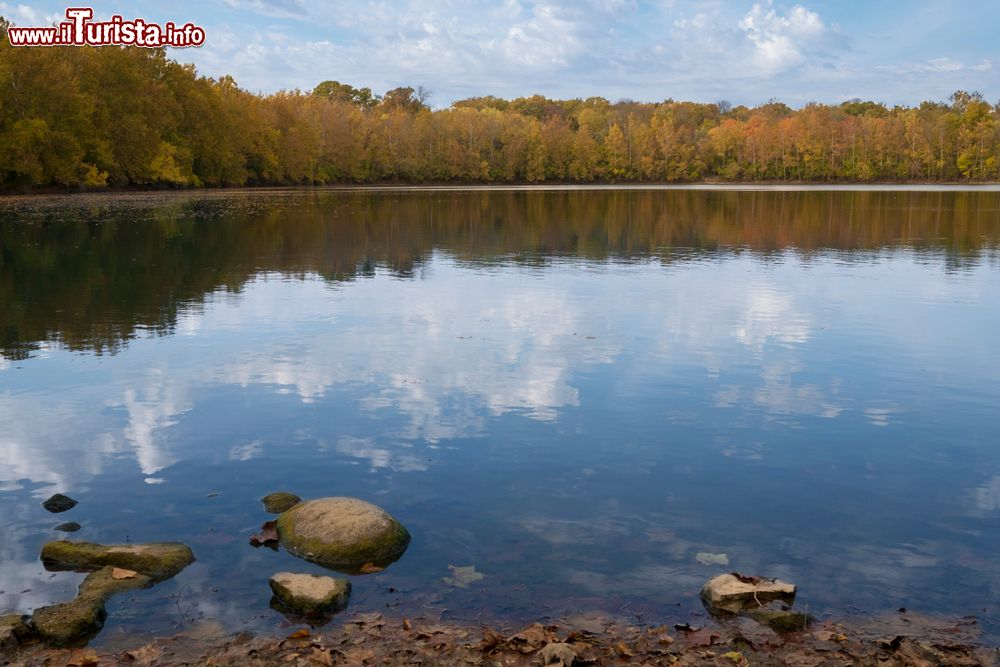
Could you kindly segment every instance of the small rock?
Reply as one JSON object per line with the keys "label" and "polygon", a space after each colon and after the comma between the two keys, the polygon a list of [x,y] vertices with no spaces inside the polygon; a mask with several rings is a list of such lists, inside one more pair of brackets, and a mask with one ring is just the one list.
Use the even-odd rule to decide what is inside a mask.
{"label": "small rock", "polygon": [[29,617],[19,614],[8,614],[0,616],[0,651],[16,649],[22,643],[30,639],[32,635],[32,631],[27,622]]}
{"label": "small rock", "polygon": [[67,522],[56,525],[53,529],[54,530],[65,532],[75,532],[81,529],[81,525],[75,522]]}
{"label": "small rock", "polygon": [[43,507],[48,511],[52,513],[59,513],[67,511],[78,505],[78,501],[62,494],[56,493],[42,503]]}
{"label": "small rock", "polygon": [[352,585],[347,580],[324,576],[280,572],[270,578],[269,585],[276,598],[290,610],[308,616],[319,616],[330,615],[347,607]]}
{"label": "small rock", "polygon": [[733,614],[761,607],[775,600],[790,602],[794,600],[796,589],[794,585],[776,580],[770,580],[757,577],[747,577],[733,573],[716,576],[707,582],[701,590],[701,597],[710,611]]}
{"label": "small rock", "polygon": [[280,514],[277,520],[277,531],[282,545],[292,554],[329,568],[350,573],[359,573],[365,568],[377,567],[382,568],[402,557],[410,541],[410,534],[399,522],[379,507],[356,498],[334,497],[305,501]]}
{"label": "small rock", "polygon": [[193,562],[195,558],[190,548],[182,543],[174,542],[118,545],[105,545],[93,543],[58,540],[44,544],[41,553],[41,558],[46,568],[51,570],[98,569],[108,565],[134,571],[145,575],[156,581],[162,581],[175,575]]}
{"label": "small rock", "polygon": [[806,613],[787,610],[760,608],[746,611],[746,615],[763,625],[770,627],[774,631],[782,633],[787,632],[797,632],[805,630],[812,620]]}
{"label": "small rock", "polygon": [[261,500],[264,506],[266,512],[273,514],[280,514],[290,509],[302,501],[300,497],[294,494],[286,492],[276,492],[264,496]]}

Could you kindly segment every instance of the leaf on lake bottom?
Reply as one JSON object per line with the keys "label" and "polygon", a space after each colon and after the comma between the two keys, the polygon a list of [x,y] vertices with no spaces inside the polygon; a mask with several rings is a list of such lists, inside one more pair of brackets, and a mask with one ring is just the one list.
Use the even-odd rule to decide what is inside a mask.
{"label": "leaf on lake bottom", "polygon": [[450,565],[448,566],[452,573],[452,576],[443,578],[443,581],[453,586],[464,588],[470,584],[485,578],[482,573],[477,572],[474,565],[466,566],[458,566]]}

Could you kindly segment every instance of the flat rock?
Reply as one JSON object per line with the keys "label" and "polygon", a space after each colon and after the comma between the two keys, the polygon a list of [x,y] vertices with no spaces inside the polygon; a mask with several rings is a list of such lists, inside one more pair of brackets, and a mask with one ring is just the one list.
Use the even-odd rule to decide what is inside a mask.
{"label": "flat rock", "polygon": [[273,514],[280,514],[290,509],[302,501],[300,497],[294,494],[286,492],[275,492],[262,497],[261,501],[264,506],[266,512]]}
{"label": "flat rock", "polygon": [[343,497],[332,497],[305,501],[282,513],[277,520],[277,530],[281,544],[291,553],[304,559],[335,570],[358,574],[384,567],[398,559],[405,551],[411,538],[406,528],[381,508],[359,499]]}
{"label": "flat rock", "polygon": [[794,585],[779,581],[754,577],[747,577],[733,573],[718,575],[708,581],[701,590],[701,597],[710,611],[735,614],[752,609],[757,609],[775,600],[790,602],[794,600],[796,589]]}
{"label": "flat rock", "polygon": [[351,591],[351,585],[349,581],[326,576],[280,572],[270,577],[269,584],[276,599],[291,611],[308,616],[319,616],[328,615],[346,608]]}
{"label": "flat rock", "polygon": [[31,615],[31,624],[40,639],[52,646],[72,646],[84,643],[98,633],[103,626],[107,615],[105,604],[113,595],[129,590],[153,586],[153,580],[149,577],[129,570],[123,577],[121,569],[106,566],[88,575],[81,584],[76,598],[72,601],[39,608]]}
{"label": "flat rock", "polygon": [[189,547],[181,543],[174,542],[116,545],[105,545],[93,543],[64,540],[56,540],[44,545],[41,552],[41,558],[46,568],[53,570],[95,570],[108,565],[133,571],[147,576],[156,581],[162,581],[175,575],[195,560],[194,554]]}
{"label": "flat rock", "polygon": [[81,529],[81,524],[74,522],[65,522],[54,526],[53,530],[65,532],[75,532]]}
{"label": "flat rock", "polygon": [[46,510],[52,513],[59,513],[67,511],[78,505],[78,501],[59,493],[52,496],[43,502],[42,505]]}

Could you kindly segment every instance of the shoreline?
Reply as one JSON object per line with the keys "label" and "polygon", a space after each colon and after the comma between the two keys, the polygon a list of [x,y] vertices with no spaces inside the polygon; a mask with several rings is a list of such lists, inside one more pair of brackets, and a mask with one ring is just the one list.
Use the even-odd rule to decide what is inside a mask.
{"label": "shoreline", "polygon": [[345,614],[330,625],[315,629],[291,627],[283,638],[244,633],[226,635],[195,627],[173,636],[156,639],[137,648],[46,648],[35,644],[0,652],[3,664],[20,667],[38,667],[55,665],[96,666],[124,665],[173,667],[184,665],[294,665],[303,667],[317,665],[510,665],[723,665],[730,667],[745,665],[946,665],[950,667],[995,665],[1000,659],[1000,648],[980,644],[977,620],[928,617],[904,612],[855,622],[821,621],[801,631],[778,632],[744,617],[714,621],[702,628],[689,625],[651,626],[591,613],[555,622],[535,623],[519,628],[494,628],[461,622],[368,613]]}
{"label": "shoreline", "polygon": [[29,201],[52,199],[146,196],[163,196],[168,197],[197,196],[224,197],[238,195],[340,192],[374,193],[467,192],[564,192],[665,191],[748,192],[957,192],[983,193],[1000,192],[1000,182],[835,182],[819,183],[797,182],[748,182],[704,181],[687,183],[550,183],[528,184],[434,183],[416,184],[394,183],[302,185],[272,185],[200,188],[167,188],[127,187],[92,189],[72,189],[50,188],[19,191],[0,191],[0,205]]}

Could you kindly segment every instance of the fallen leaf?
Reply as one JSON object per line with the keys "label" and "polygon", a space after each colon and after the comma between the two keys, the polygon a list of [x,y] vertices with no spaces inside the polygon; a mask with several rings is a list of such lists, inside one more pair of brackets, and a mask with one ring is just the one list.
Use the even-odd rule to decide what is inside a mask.
{"label": "fallen leaf", "polygon": [[126,653],[131,659],[140,665],[153,665],[160,659],[162,652],[160,648],[152,644],[148,644],[139,648],[131,650]]}
{"label": "fallen leaf", "polygon": [[311,637],[311,633],[309,629],[302,628],[296,631],[287,636],[287,639],[298,639],[307,638]]}
{"label": "fallen leaf", "polygon": [[479,649],[483,652],[489,653],[503,644],[505,640],[504,636],[498,632],[488,627],[483,627],[483,638],[479,645]]}
{"label": "fallen leaf", "polygon": [[566,667],[571,667],[577,658],[577,653],[569,644],[563,643],[552,643],[542,648],[538,653],[543,665],[553,665],[557,664]]}
{"label": "fallen leaf", "polygon": [[700,552],[695,555],[695,560],[702,565],[729,565],[729,560],[727,554],[724,553],[718,554],[706,552]]}
{"label": "fallen leaf", "polygon": [[364,563],[359,570],[361,574],[369,574],[381,572],[386,568],[375,565],[372,563]]}
{"label": "fallen leaf", "polygon": [[622,657],[629,658],[627,657],[632,657],[636,654],[623,642],[618,642],[614,647],[615,651]]}
{"label": "fallen leaf", "polygon": [[706,628],[704,628],[687,634],[685,639],[693,645],[698,646],[711,646],[719,639],[719,635]]}
{"label": "fallen leaf", "polygon": [[278,542],[278,536],[276,528],[277,523],[274,519],[263,523],[261,527],[261,533],[257,534],[251,535],[248,542],[254,547],[265,546],[275,546]]}
{"label": "fallen leaf", "polygon": [[67,667],[87,667],[98,664],[99,659],[96,653],[93,649],[74,649],[66,663]]}
{"label": "fallen leaf", "polygon": [[327,650],[314,647],[312,653],[308,656],[309,664],[312,665],[317,665],[321,667],[333,667],[335,664],[334,659],[331,652]]}
{"label": "fallen leaf", "polygon": [[736,664],[740,664],[745,660],[742,654],[736,651],[732,651],[722,655],[722,657],[731,661]]}
{"label": "fallen leaf", "polygon": [[481,573],[477,572],[474,565],[466,566],[456,566],[450,565],[448,566],[452,573],[452,577],[444,577],[442,580],[450,585],[463,588],[474,582],[484,579],[486,577]]}
{"label": "fallen leaf", "polygon": [[514,649],[522,653],[533,653],[556,638],[546,631],[541,624],[535,623],[516,634],[510,637],[507,641]]}
{"label": "fallen leaf", "polygon": [[375,654],[372,650],[359,647],[346,652],[345,653],[345,657],[350,661],[362,663],[375,659]]}
{"label": "fallen leaf", "polygon": [[112,570],[112,578],[116,580],[130,579],[138,576],[138,573],[134,571],[126,569],[114,567]]}

